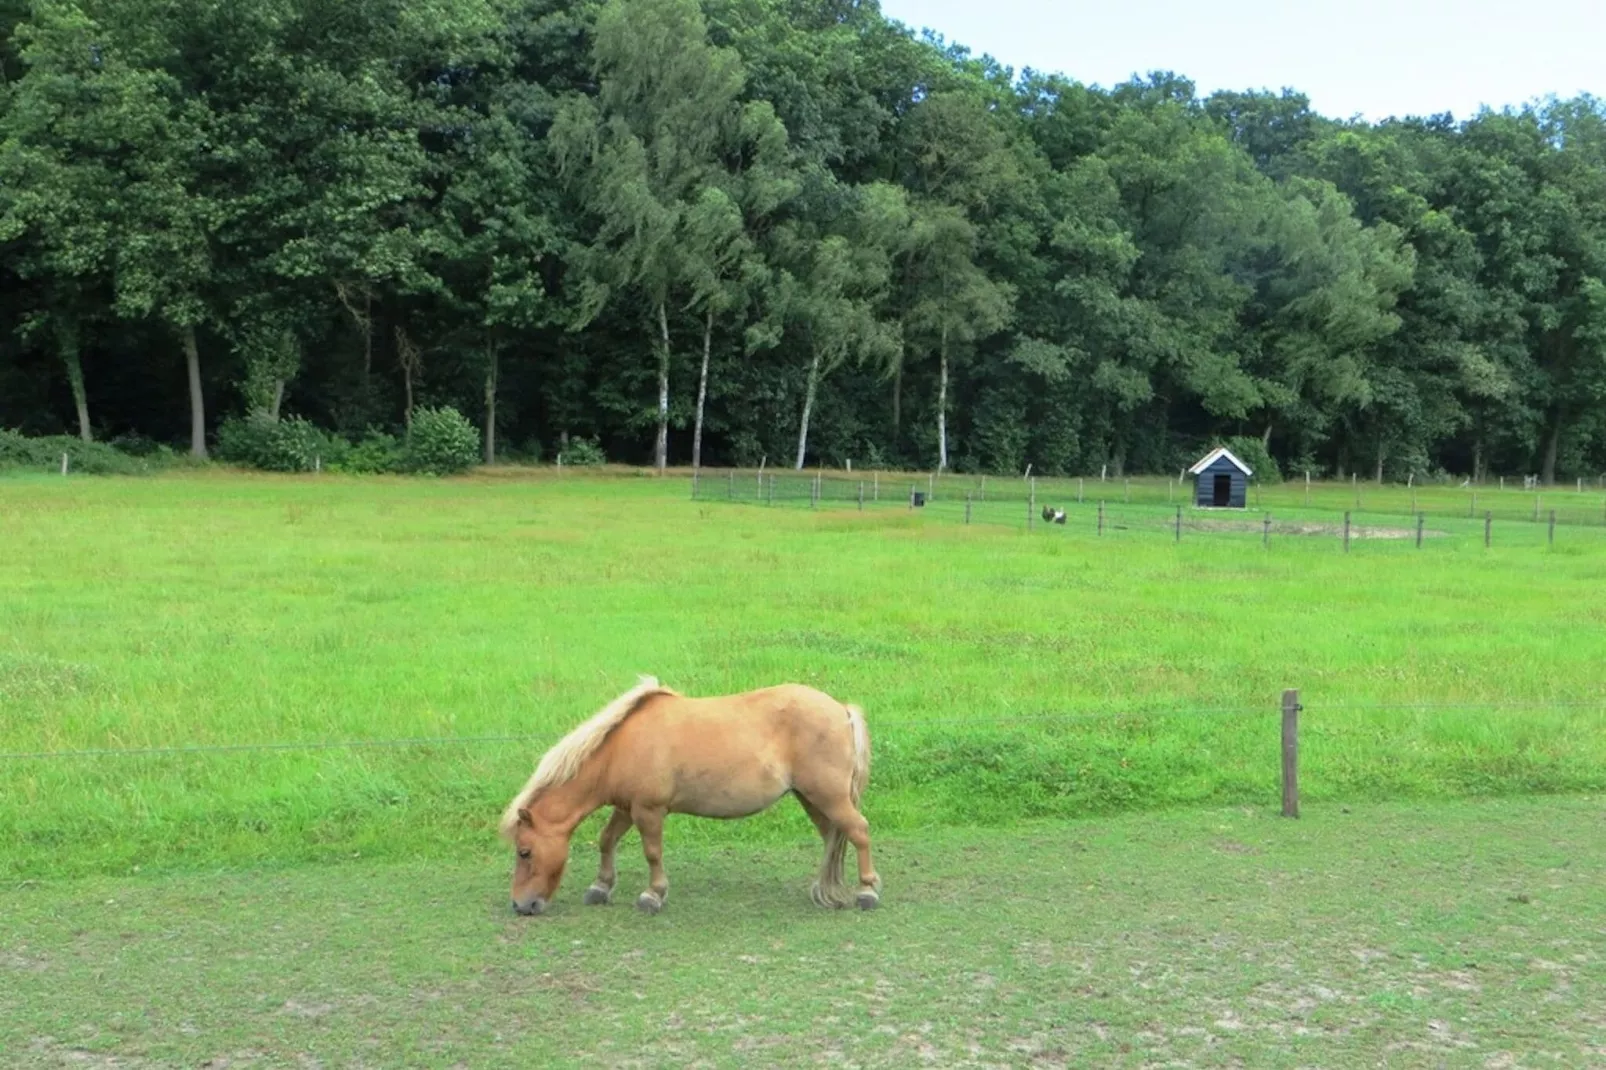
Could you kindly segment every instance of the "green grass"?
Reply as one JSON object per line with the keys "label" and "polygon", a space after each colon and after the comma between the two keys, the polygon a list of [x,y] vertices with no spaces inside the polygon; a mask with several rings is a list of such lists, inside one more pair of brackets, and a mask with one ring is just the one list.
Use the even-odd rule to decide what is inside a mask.
{"label": "green grass", "polygon": [[[1467,538],[1359,540],[1347,555],[1329,538],[1220,533],[1173,542],[1162,527],[1051,528],[962,523],[945,491],[942,510],[762,508],[692,500],[682,479],[501,473],[449,480],[266,477],[202,471],[134,480],[23,477],[0,480],[0,752],[514,735],[522,742],[0,761],[0,877],[25,878],[338,859],[449,859],[488,842],[496,816],[549,741],[648,671],[686,693],[717,693],[795,679],[866,707],[877,759],[865,808],[879,832],[1183,806],[1267,803],[1277,795],[1277,697],[1284,686],[1303,691],[1303,791],[1313,801],[1586,791],[1606,789],[1606,736],[1599,675],[1606,656],[1606,533],[1582,528],[1547,552],[1542,534],[1524,544]],[[790,810],[745,823],[688,825],[682,835],[709,845],[796,839],[805,824]]]}
{"label": "green grass", "polygon": [[[439,864],[358,862],[282,870],[41,882],[0,888],[0,1046],[7,1067],[330,1066],[1115,1066],[1393,1067],[1600,1066],[1606,1059],[1606,813],[1598,797],[1470,803],[1318,805],[1294,823],[1261,807],[1025,825],[1003,836],[972,829],[880,836],[876,843],[887,899],[875,914],[820,912],[806,902],[816,849],[808,843],[735,849],[683,844],[690,822],[671,821],[667,861],[673,892],[662,916],[577,904],[595,858],[583,851],[552,915],[519,920],[506,908],[506,858],[482,849]],[[646,873],[633,836],[620,856],[623,888],[637,889]]]}

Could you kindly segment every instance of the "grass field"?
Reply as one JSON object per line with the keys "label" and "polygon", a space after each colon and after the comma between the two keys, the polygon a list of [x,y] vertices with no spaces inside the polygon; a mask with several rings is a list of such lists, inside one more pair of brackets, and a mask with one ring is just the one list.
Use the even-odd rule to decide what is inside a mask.
{"label": "grass field", "polygon": [[[793,679],[865,706],[876,745],[867,812],[879,832],[1207,804],[1266,804],[1277,796],[1278,692],[1299,686],[1304,703],[1302,788],[1315,801],[1590,791],[1606,788],[1606,720],[1600,684],[1606,656],[1606,537],[1546,549],[1456,540],[1361,542],[1346,556],[1325,539],[1192,538],[961,524],[926,511],[736,507],[690,500],[684,480],[505,473],[443,481],[267,477],[207,472],[132,480],[20,477],[0,483],[0,878],[29,878],[335,859],[437,859],[487,843],[497,814],[548,742],[647,671],[686,693],[715,693]],[[518,741],[38,758],[14,755],[90,748],[215,747],[490,735]],[[688,825],[680,835],[697,842],[794,841],[808,826],[786,807],[755,822]]]}
{"label": "grass field", "polygon": [[[969,829],[885,836],[878,843],[886,904],[874,914],[820,912],[806,902],[814,847],[677,848],[671,823],[671,905],[659,917],[578,905],[579,873],[546,918],[516,919],[506,907],[506,859],[483,848],[434,864],[357,862],[281,870],[55,881],[0,888],[0,1046],[6,1067],[608,1066],[1107,1067],[1596,1067],[1606,1056],[1606,803],[1579,798],[1311,807],[1299,822],[1272,817],[1268,807],[1027,824],[1002,835]],[[624,887],[641,886],[646,872],[632,836],[621,856]]]}

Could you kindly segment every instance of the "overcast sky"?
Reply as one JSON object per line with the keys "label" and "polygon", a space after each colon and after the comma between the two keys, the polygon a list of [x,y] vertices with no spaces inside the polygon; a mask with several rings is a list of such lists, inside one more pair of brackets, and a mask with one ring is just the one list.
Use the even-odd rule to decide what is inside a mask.
{"label": "overcast sky", "polygon": [[919,30],[927,27],[1017,70],[1028,67],[1107,87],[1153,70],[1171,70],[1193,79],[1202,95],[1223,88],[1296,88],[1309,96],[1316,110],[1333,118],[1454,113],[1458,119],[1475,114],[1480,105],[1521,104],[1550,93],[1565,97],[1587,92],[1606,97],[1606,0],[1238,0],[1226,3],[1167,0],[882,0],[884,13]]}

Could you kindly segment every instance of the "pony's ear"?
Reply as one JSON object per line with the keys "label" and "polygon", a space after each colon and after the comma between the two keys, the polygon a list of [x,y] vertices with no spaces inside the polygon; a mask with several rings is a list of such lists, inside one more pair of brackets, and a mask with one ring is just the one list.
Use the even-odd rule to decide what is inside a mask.
{"label": "pony's ear", "polygon": [[533,828],[534,824],[531,814],[527,808],[520,808],[517,813],[519,827],[524,827]]}

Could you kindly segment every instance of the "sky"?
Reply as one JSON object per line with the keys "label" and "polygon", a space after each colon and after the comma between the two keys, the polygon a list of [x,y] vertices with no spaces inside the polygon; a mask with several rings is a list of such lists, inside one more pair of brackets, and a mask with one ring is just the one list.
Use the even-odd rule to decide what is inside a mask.
{"label": "sky", "polygon": [[881,0],[884,13],[918,30],[925,27],[1013,68],[1063,73],[1083,83],[1108,87],[1149,71],[1170,70],[1194,80],[1202,96],[1218,89],[1296,89],[1305,93],[1317,111],[1330,117],[1369,119],[1450,112],[1462,119],[1487,106],[1519,105],[1551,93],[1564,98],[1586,92],[1606,98],[1606,0],[1230,0],[1224,4],[1193,0]]}

